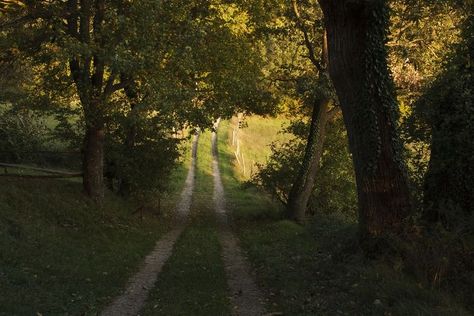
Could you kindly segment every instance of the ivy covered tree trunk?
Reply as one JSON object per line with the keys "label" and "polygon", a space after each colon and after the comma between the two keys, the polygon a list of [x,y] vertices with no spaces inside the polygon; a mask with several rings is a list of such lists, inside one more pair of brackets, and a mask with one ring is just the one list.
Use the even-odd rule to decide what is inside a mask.
{"label": "ivy covered tree trunk", "polygon": [[320,163],[322,155],[325,138],[325,131],[329,115],[328,110],[330,102],[329,98],[324,98],[315,104],[312,113],[310,129],[303,162],[298,175],[289,193],[287,207],[287,212],[290,218],[299,222],[304,222],[306,218],[307,207],[320,167]]}
{"label": "ivy covered tree trunk", "polygon": [[409,192],[405,170],[400,154],[401,148],[396,128],[398,115],[398,109],[392,80],[387,66],[385,45],[388,16],[388,8],[385,0],[319,0],[324,13],[326,29],[328,33],[329,71],[339,99],[349,138],[349,143],[355,168],[358,197],[360,234],[362,245],[387,234],[396,234],[401,231],[404,221],[410,213],[410,205]]}
{"label": "ivy covered tree trunk", "polygon": [[84,189],[87,195],[91,197],[96,203],[100,204],[104,197],[104,130],[103,126],[98,125],[96,126],[91,126],[87,127],[85,138],[84,149],[83,169],[84,173],[83,182]]}
{"label": "ivy covered tree trunk", "polygon": [[296,20],[296,24],[298,28],[303,34],[304,43],[308,52],[308,57],[318,74],[318,87],[323,93],[319,96],[317,101],[313,104],[310,126],[310,131],[307,140],[303,161],[288,196],[287,205],[287,213],[290,218],[301,223],[305,221],[309,201],[320,169],[320,165],[325,139],[326,124],[335,111],[335,108],[328,112],[329,106],[332,100],[331,95],[332,88],[327,70],[328,61],[327,38],[326,30],[322,37],[322,47],[320,56],[316,56],[314,45],[310,39],[310,32],[300,12],[297,0],[292,0],[292,5]]}

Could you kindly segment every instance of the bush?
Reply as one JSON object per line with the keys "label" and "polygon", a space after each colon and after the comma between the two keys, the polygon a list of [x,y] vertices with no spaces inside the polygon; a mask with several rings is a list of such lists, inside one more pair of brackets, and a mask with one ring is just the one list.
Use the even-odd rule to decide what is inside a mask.
{"label": "bush", "polygon": [[109,181],[109,186],[124,195],[134,198],[147,205],[147,208],[158,208],[159,198],[161,194],[167,191],[169,177],[179,157],[179,144],[181,139],[174,137],[169,128],[163,127],[163,122],[158,118],[135,117],[132,125],[128,118],[123,118],[125,124],[113,126],[108,135],[106,146],[105,176]]}
{"label": "bush", "polygon": [[[326,140],[321,165],[320,173],[310,200],[309,211],[313,214],[320,212],[324,213],[339,212],[355,216],[357,201],[356,197],[355,180],[352,163],[347,144],[347,136],[341,117],[332,122],[328,123]],[[309,125],[300,120],[291,124],[285,131],[295,136],[292,140],[284,143],[275,143],[271,145],[272,153],[266,165],[260,165],[258,173],[254,176],[253,181],[286,205],[289,192],[303,160],[306,137],[309,131]]]}
{"label": "bush", "polygon": [[32,152],[44,150],[49,131],[44,122],[37,114],[27,109],[17,109],[11,106],[5,104],[0,106],[0,149],[3,161],[17,163],[23,161],[28,154]]}

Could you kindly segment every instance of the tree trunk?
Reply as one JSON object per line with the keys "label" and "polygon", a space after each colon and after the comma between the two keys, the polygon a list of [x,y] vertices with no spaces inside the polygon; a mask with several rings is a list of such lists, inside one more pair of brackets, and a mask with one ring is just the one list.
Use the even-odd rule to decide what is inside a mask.
{"label": "tree trunk", "polygon": [[[331,102],[329,91],[325,91],[326,96],[321,96],[321,99],[316,101],[313,107],[311,120],[310,131],[307,140],[303,162],[300,169],[297,177],[288,195],[287,212],[290,218],[302,223],[305,221],[308,204],[319,170],[325,138],[326,125],[329,118],[328,109]],[[310,42],[308,32],[305,27],[298,9],[297,1],[293,0],[293,10],[298,19],[298,24],[304,35],[305,43],[309,54],[309,58],[319,74],[319,84],[329,90],[331,89],[327,72],[328,59],[327,40],[327,34],[324,30],[322,45],[321,59],[316,58],[313,44]]]}
{"label": "tree trunk", "polygon": [[322,155],[325,138],[325,132],[328,119],[328,108],[330,103],[330,99],[325,98],[315,103],[312,113],[310,129],[303,162],[296,180],[293,185],[289,194],[287,206],[287,212],[289,217],[294,220],[301,223],[305,221],[307,208],[309,199],[312,193],[319,169]]}
{"label": "tree trunk", "polygon": [[96,203],[101,204],[104,197],[104,178],[103,174],[104,170],[104,131],[103,126],[92,126],[87,127],[84,146],[84,150],[83,171],[84,169],[83,186],[86,194],[93,199]]}
{"label": "tree trunk", "polygon": [[[104,195],[104,125],[105,111],[108,99],[114,92],[123,88],[123,84],[114,84],[117,75],[111,66],[106,67],[106,62],[99,53],[93,54],[88,51],[78,51],[70,58],[69,63],[71,76],[75,84],[83,110],[87,127],[85,132],[83,170],[84,168],[84,177],[83,184],[85,193],[98,203],[102,203]],[[100,52],[104,45],[103,38],[103,26],[106,4],[105,0],[67,0],[66,23],[68,36],[77,40],[85,47],[96,47],[92,51]],[[106,71],[108,67],[110,71]]]}
{"label": "tree trunk", "polygon": [[388,234],[398,234],[402,229],[403,223],[410,211],[410,201],[405,168],[400,156],[401,148],[396,128],[398,116],[398,107],[391,77],[387,65],[387,55],[385,46],[388,17],[388,9],[386,1],[380,0],[319,0],[324,13],[326,29],[328,33],[329,71],[339,99],[349,138],[349,143],[355,168],[358,196],[360,237],[362,242],[368,242]]}
{"label": "tree trunk", "polygon": [[[121,74],[121,81],[127,83],[125,86],[124,91],[126,95],[130,102],[130,112],[127,118],[125,126],[126,132],[124,147],[128,154],[133,156],[133,152],[135,151],[136,140],[138,131],[137,120],[138,115],[139,115],[137,107],[138,99],[138,95],[135,83],[132,78],[125,74]],[[132,182],[129,174],[121,174],[120,185],[119,191],[122,196],[129,196],[132,192]],[[130,167],[125,169],[130,170]]]}
{"label": "tree trunk", "polygon": [[[137,125],[134,118],[137,114],[133,104],[131,111],[127,118],[127,122],[125,126],[126,130],[125,142],[123,148],[127,151],[126,155],[133,160],[136,142],[137,132]],[[122,173],[120,176],[119,194],[125,197],[130,196],[133,190],[133,185],[131,175],[127,173]],[[130,172],[130,168],[129,164],[125,165],[129,160],[121,161],[122,168],[123,167]]]}

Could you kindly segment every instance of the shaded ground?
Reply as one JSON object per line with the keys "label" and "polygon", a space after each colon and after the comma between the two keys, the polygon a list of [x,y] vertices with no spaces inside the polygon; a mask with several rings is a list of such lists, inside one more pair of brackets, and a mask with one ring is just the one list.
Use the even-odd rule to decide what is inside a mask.
{"label": "shaded ground", "polygon": [[101,314],[105,316],[131,316],[135,315],[142,310],[149,291],[154,285],[158,275],[160,273],[163,266],[172,253],[174,244],[184,229],[187,217],[190,209],[194,187],[196,156],[198,140],[198,136],[194,136],[192,147],[192,159],[183,191],[182,190],[181,199],[176,209],[177,219],[177,226],[158,241],[153,251],[147,256],[143,265],[139,272],[131,278],[125,292],[114,300]]}
{"label": "shaded ground", "polygon": [[106,211],[97,208],[83,196],[81,184],[62,180],[8,180],[0,179],[2,190],[0,197],[0,294],[0,315],[65,315],[95,315],[116,295],[121,291],[129,276],[135,272],[139,264],[153,247],[154,243],[168,230],[169,222],[149,213],[143,215],[143,220],[137,215],[132,215],[132,206],[110,194],[104,203]]}

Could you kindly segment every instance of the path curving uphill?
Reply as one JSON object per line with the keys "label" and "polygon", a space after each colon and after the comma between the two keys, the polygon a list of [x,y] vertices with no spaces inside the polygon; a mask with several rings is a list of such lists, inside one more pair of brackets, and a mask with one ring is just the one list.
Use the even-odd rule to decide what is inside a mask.
{"label": "path curving uphill", "polygon": [[143,307],[148,296],[148,292],[153,287],[162,268],[172,253],[173,247],[176,241],[185,228],[187,219],[191,205],[194,188],[195,171],[198,140],[199,135],[195,135],[193,139],[192,148],[192,161],[187,176],[184,188],[181,194],[180,200],[176,208],[177,218],[177,224],[175,228],[163,236],[157,243],[153,251],[146,257],[142,267],[129,281],[126,289],[123,294],[119,296],[102,312],[101,316],[134,316],[138,314]]}
{"label": "path curving uphill", "polygon": [[243,254],[236,237],[232,232],[225,206],[224,188],[222,183],[218,161],[217,130],[220,120],[218,120],[214,126],[214,131],[212,134],[212,148],[213,166],[214,188],[214,202],[219,224],[219,238],[222,248],[222,254],[226,272],[228,285],[231,293],[232,314],[242,316],[256,316],[265,314],[263,296],[256,284],[251,274],[250,266]]}

